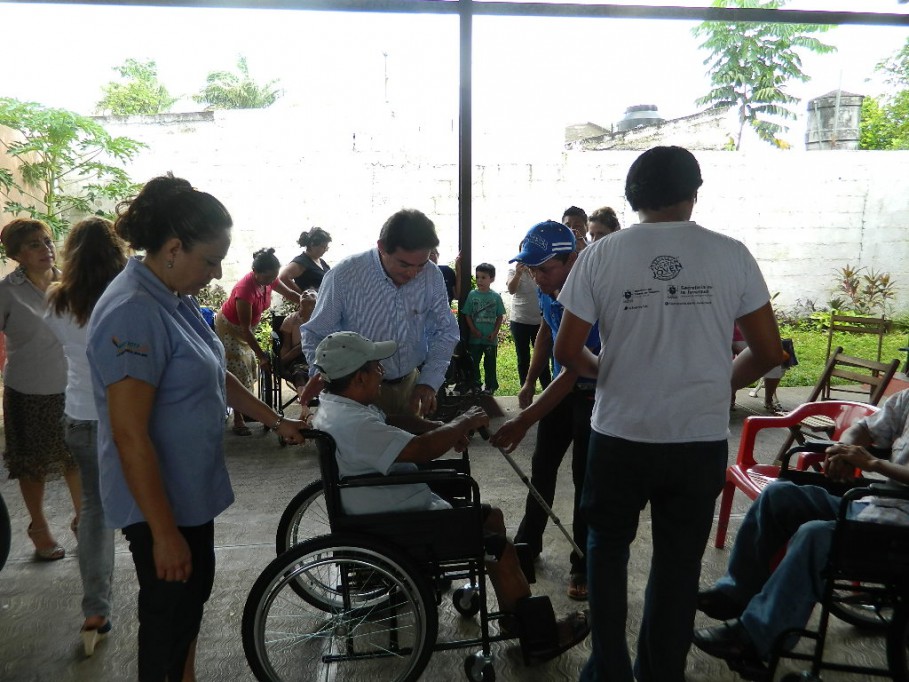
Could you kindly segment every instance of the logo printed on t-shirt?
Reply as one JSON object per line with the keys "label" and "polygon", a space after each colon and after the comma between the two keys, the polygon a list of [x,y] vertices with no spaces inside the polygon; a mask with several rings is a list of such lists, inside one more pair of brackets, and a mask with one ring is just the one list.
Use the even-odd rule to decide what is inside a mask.
{"label": "logo printed on t-shirt", "polygon": [[134,354],[143,357],[147,357],[149,350],[148,346],[140,344],[136,342],[126,341],[121,341],[115,336],[112,337],[112,342],[117,349],[117,355],[118,357],[125,353]]}
{"label": "logo printed on t-shirt", "polygon": [[650,265],[654,278],[663,281],[667,281],[675,278],[682,270],[682,266],[679,260],[673,256],[663,255],[655,258]]}

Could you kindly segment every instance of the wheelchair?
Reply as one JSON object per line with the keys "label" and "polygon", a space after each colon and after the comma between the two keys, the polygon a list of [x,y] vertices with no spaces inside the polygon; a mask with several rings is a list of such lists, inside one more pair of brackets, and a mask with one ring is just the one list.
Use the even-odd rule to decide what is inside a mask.
{"label": "wheelchair", "polygon": [[[272,561],[255,582],[246,602],[242,623],[242,637],[245,654],[257,679],[273,682],[294,679],[369,679],[408,682],[418,679],[434,651],[476,647],[464,660],[464,671],[469,681],[490,682],[496,678],[490,644],[515,637],[502,631],[492,635],[489,625],[505,615],[487,609],[483,512],[477,483],[466,474],[449,469],[431,469],[405,475],[372,475],[339,480],[334,441],[327,433],[314,430],[303,432],[318,448],[323,485],[322,498],[330,532],[295,544]],[[341,508],[341,491],[365,487],[419,483],[444,486],[453,509],[348,515]],[[438,609],[448,583],[465,579],[469,582],[452,593],[452,606],[465,617],[479,616],[479,636],[438,643]],[[530,597],[531,608],[552,607],[545,597]]]}
{"label": "wheelchair", "polygon": [[281,350],[282,344],[279,330],[286,316],[272,314],[270,319],[271,331],[271,349],[269,353],[270,369],[259,368],[258,391],[258,398],[283,417],[285,409],[298,399],[295,391],[292,397],[285,401],[282,394],[283,382],[292,380],[285,369],[281,360]]}
{"label": "wheelchair", "polygon": [[[817,630],[800,629],[783,633],[777,640],[771,657],[768,679],[772,679],[781,658],[810,662],[810,669],[801,673],[789,673],[781,679],[787,682],[821,681],[822,670],[888,677],[897,682],[909,682],[909,551],[909,527],[847,519],[850,502],[872,495],[909,501],[909,489],[875,482],[866,487],[856,487],[844,492],[840,506],[827,568],[827,580],[821,602],[821,611]],[[834,615],[855,626],[880,632],[886,639],[887,668],[877,667],[825,660],[824,653],[830,615]],[[813,643],[808,652],[787,649],[794,637],[804,637]],[[821,483],[822,474],[797,472],[798,483]]]}

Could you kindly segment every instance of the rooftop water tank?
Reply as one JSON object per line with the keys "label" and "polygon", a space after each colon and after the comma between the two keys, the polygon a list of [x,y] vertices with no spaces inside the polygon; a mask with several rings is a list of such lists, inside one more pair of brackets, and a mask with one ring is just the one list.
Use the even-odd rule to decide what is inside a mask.
{"label": "rooftop water tank", "polygon": [[838,149],[854,150],[859,148],[861,109],[864,96],[840,90],[835,90],[809,101],[807,106],[808,120],[806,135],[806,149],[810,151]]}
{"label": "rooftop water tank", "polygon": [[616,126],[619,133],[641,127],[662,123],[665,120],[660,116],[656,105],[648,104],[628,106],[622,119]]}

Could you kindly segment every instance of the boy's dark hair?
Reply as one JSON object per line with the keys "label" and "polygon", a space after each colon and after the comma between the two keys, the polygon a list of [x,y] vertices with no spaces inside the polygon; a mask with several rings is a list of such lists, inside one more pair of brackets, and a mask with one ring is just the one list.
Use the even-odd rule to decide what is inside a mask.
{"label": "boy's dark hair", "polygon": [[588,217],[585,211],[579,207],[575,206],[571,206],[563,212],[562,218],[563,222],[566,217],[578,216],[582,218],[586,222],[588,221]]}
{"label": "boy's dark hair", "polygon": [[488,274],[491,279],[495,279],[496,269],[492,264],[486,263],[485,262],[477,265],[475,269],[476,273],[482,272]]}
{"label": "boy's dark hair", "polygon": [[421,211],[413,209],[402,209],[388,218],[381,229],[379,239],[382,243],[386,253],[392,254],[399,248],[406,251],[429,250],[438,246],[440,242],[436,233],[434,223]]}
{"label": "boy's dark hair", "polygon": [[703,183],[698,162],[689,150],[676,146],[657,146],[643,153],[631,165],[626,179],[625,196],[634,211],[641,209],[658,210],[692,198]]}

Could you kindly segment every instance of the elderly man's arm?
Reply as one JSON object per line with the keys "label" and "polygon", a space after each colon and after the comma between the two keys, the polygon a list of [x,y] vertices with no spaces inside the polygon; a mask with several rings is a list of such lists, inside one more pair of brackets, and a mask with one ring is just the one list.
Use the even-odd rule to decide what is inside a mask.
{"label": "elderly man's arm", "polygon": [[489,424],[489,418],[483,410],[474,406],[448,423],[426,432],[411,439],[398,456],[396,461],[403,462],[422,463],[436,459],[463,442],[471,432]]}

